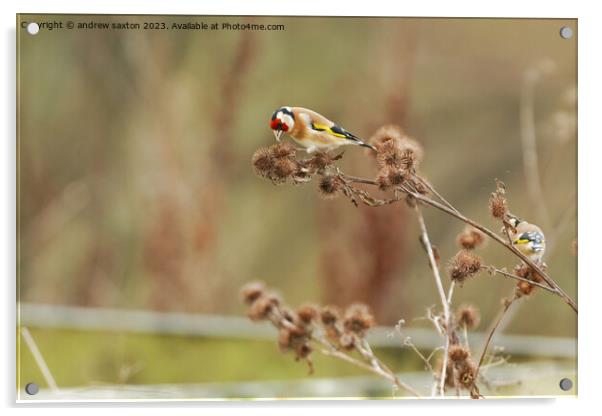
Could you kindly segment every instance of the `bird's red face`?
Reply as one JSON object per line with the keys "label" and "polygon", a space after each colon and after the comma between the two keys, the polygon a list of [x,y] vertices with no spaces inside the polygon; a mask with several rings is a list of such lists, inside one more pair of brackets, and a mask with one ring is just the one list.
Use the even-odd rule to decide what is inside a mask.
{"label": "bird's red face", "polygon": [[276,138],[279,142],[281,136],[283,132],[288,132],[293,129],[294,125],[294,115],[289,107],[282,107],[274,112],[269,122],[270,127],[274,132]]}

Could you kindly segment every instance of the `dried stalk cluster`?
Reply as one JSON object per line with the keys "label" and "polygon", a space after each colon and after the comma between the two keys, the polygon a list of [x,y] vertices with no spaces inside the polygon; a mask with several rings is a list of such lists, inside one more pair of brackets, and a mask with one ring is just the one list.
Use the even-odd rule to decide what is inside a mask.
{"label": "dried stalk cluster", "polygon": [[[492,337],[500,322],[514,301],[540,287],[560,297],[577,312],[576,303],[546,274],[546,264],[536,264],[513,246],[509,236],[516,231],[513,227],[504,183],[496,180],[496,188],[489,198],[490,214],[503,225],[503,237],[466,217],[444,198],[417,170],[423,157],[422,147],[398,127],[389,125],[378,129],[370,140],[376,150],[377,176],[373,179],[353,177],[342,172],[334,163],[342,158],[342,153],[336,156],[318,153],[303,159],[297,158],[297,150],[291,143],[283,142],[255,151],[252,161],[256,173],[276,184],[289,182],[295,184],[306,183],[317,177],[318,189],[321,195],[327,198],[343,195],[357,206],[360,202],[369,206],[376,207],[405,200],[407,204],[415,210],[420,228],[420,239],[427,254],[441,303],[442,313],[435,314],[430,310],[428,316],[443,339],[443,356],[437,371],[433,370],[429,360],[437,350],[427,359],[414,347],[434,376],[433,393],[445,394],[445,388],[454,387],[458,393],[464,388],[474,398],[482,397],[476,382],[484,377],[480,372]],[[354,305],[342,312],[332,307],[318,307],[307,305],[295,311],[283,306],[277,296],[255,284],[243,288],[243,298],[249,306],[249,317],[254,320],[269,319],[279,330],[279,345],[282,351],[294,351],[297,359],[305,359],[311,367],[310,355],[318,345],[323,353],[334,356],[364,368],[417,395],[416,391],[398,380],[392,372],[374,356],[365,338],[366,331],[375,323],[366,306]],[[505,299],[500,313],[490,328],[478,361],[473,360],[468,341],[468,331],[477,326],[480,320],[476,308],[469,306],[459,307],[454,317],[450,311],[455,284],[460,286],[483,270],[493,274],[518,281],[511,298]],[[458,235],[456,240],[460,249],[448,262],[449,286],[446,294],[439,272],[439,250],[431,244],[421,207],[426,205],[435,208],[465,223],[465,227]],[[488,264],[475,252],[490,239],[510,251],[521,260],[512,273]],[[383,199],[375,197],[366,190],[365,186],[372,186],[391,196]],[[347,352],[358,351],[364,361],[356,361]]]}

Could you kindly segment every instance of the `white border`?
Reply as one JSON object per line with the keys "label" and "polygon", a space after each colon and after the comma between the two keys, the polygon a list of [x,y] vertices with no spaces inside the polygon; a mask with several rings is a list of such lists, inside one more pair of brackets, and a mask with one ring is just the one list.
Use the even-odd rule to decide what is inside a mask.
{"label": "white border", "polygon": [[[283,0],[190,2],[172,0],[148,6],[149,1],[113,0],[74,3],[68,0],[42,1],[25,0],[17,4],[2,3],[3,40],[2,44],[2,83],[5,94],[1,102],[2,125],[5,129],[2,153],[0,191],[3,198],[0,207],[0,227],[3,236],[0,257],[5,272],[3,276],[5,305],[1,346],[3,363],[1,380],[4,406],[14,406],[14,366],[15,314],[14,310],[15,234],[15,125],[14,94],[15,12],[80,13],[212,14],[363,15],[501,17],[550,17],[579,18],[579,190],[579,309],[579,399],[490,401],[478,403],[464,402],[338,402],[334,403],[318,402],[279,402],[267,404],[233,402],[222,404],[187,404],[178,406],[178,411],[189,413],[211,410],[211,414],[229,414],[243,410],[249,414],[305,414],[321,408],[330,412],[343,410],[350,414],[362,414],[372,409],[387,413],[433,411],[439,413],[450,411],[466,414],[504,414],[527,407],[547,415],[584,413],[591,407],[601,407],[598,403],[601,368],[600,302],[598,293],[602,293],[601,280],[595,261],[600,246],[593,236],[601,235],[598,190],[600,186],[598,166],[601,156],[600,77],[602,73],[599,45],[602,36],[600,15],[596,13],[595,2],[559,1],[534,2],[506,0],[497,3],[467,0],[398,2],[375,0],[354,3],[347,1],[288,1]],[[154,404],[141,407],[114,408],[109,411],[127,414],[164,414],[174,404]],[[67,409],[56,407],[44,410],[45,414],[79,412],[83,410],[74,405]],[[86,406],[85,413],[105,414],[109,409]],[[28,411],[36,411],[36,407],[26,406]]]}

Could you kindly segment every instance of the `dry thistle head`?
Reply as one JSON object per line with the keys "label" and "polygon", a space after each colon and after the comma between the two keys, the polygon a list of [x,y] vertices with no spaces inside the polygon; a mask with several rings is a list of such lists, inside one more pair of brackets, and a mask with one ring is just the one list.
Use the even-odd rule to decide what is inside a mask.
{"label": "dry thistle head", "polygon": [[275,308],[279,306],[281,302],[278,296],[272,293],[266,293],[261,296],[254,301],[251,305],[248,312],[248,317],[252,320],[256,321],[266,319],[271,311]]}
{"label": "dry thistle head", "polygon": [[458,345],[452,345],[449,349],[448,354],[449,360],[457,367],[459,363],[463,363],[469,358],[470,354],[469,350],[465,347]]}
{"label": "dry thistle head", "polygon": [[336,324],[340,318],[340,310],[335,306],[329,305],[327,306],[323,306],[320,312],[320,318],[323,324],[327,326],[331,326]]}
{"label": "dry thistle head", "polygon": [[401,168],[405,170],[412,170],[417,168],[423,157],[423,150],[420,144],[415,140],[411,138],[406,136],[400,141],[399,146],[401,150]]}
{"label": "dry thistle head", "polygon": [[456,368],[457,372],[457,379],[460,386],[466,389],[471,389],[474,383],[477,368],[475,364],[468,358],[462,365]]}
{"label": "dry thistle head", "polygon": [[326,198],[332,198],[336,197],[338,193],[341,189],[343,185],[342,180],[336,175],[332,175],[323,175],[319,183],[319,190],[321,195]]}
{"label": "dry thistle head", "polygon": [[390,124],[379,127],[369,140],[369,143],[378,148],[379,146],[388,141],[393,140],[399,140],[406,135],[401,128],[396,125]]}
{"label": "dry thistle head", "polygon": [[469,225],[467,225],[463,231],[457,236],[457,242],[460,247],[467,250],[472,250],[483,245],[486,241],[487,237],[483,232]]}
{"label": "dry thistle head", "polygon": [[278,159],[283,158],[294,156],[296,153],[295,145],[288,141],[282,141],[270,146],[268,149],[270,153],[273,157]]}
{"label": "dry thistle head", "polygon": [[478,309],[471,305],[463,305],[459,308],[458,308],[456,317],[457,321],[460,326],[465,326],[469,330],[476,328],[480,322],[480,315]]}
{"label": "dry thistle head", "polygon": [[241,297],[244,303],[250,305],[256,301],[260,297],[264,295],[265,291],[265,285],[261,282],[252,282],[243,286],[240,291]]}
{"label": "dry thistle head", "polygon": [[269,148],[262,147],[256,150],[252,158],[252,163],[255,171],[257,175],[267,178],[269,178],[270,174],[273,169],[276,158],[272,154]]}
{"label": "dry thistle head", "polygon": [[[540,283],[544,282],[543,277],[534,271],[531,267],[523,263],[519,263],[521,264],[516,265],[513,271],[515,275],[535,282]],[[521,295],[530,295],[536,286],[524,281],[517,281],[517,289]],[[547,268],[546,263],[542,263],[541,267],[544,272]]]}
{"label": "dry thistle head", "polygon": [[304,305],[297,310],[297,315],[300,321],[305,324],[309,324],[317,319],[319,313],[317,308],[313,305],[306,304],[308,305]]}
{"label": "dry thistle head", "polygon": [[489,201],[489,208],[491,213],[493,217],[501,220],[505,219],[508,212],[508,207],[507,200],[505,196],[505,187],[504,183],[496,179],[496,191],[491,194]]}
{"label": "dry thistle head", "polygon": [[313,171],[322,172],[330,165],[331,165],[334,159],[330,155],[326,153],[320,152],[321,153],[316,153],[313,157],[307,160],[307,166]]}
{"label": "dry thistle head", "polygon": [[280,181],[285,181],[293,175],[297,170],[297,163],[289,158],[281,158],[276,160],[274,164],[273,177]]}
{"label": "dry thistle head", "polygon": [[482,261],[480,257],[472,252],[465,250],[461,250],[450,260],[449,269],[450,278],[457,283],[461,284],[468,278],[473,276],[481,270]]}
{"label": "dry thistle head", "polygon": [[353,304],[346,309],[343,324],[346,331],[354,333],[361,337],[365,336],[365,331],[375,325],[375,321],[367,306],[363,304]]}

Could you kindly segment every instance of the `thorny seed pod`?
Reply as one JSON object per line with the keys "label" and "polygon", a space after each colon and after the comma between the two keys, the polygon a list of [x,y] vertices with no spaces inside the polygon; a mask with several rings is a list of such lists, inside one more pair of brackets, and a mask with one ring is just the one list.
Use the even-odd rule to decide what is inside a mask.
{"label": "thorny seed pod", "polygon": [[273,177],[278,181],[285,181],[294,174],[297,170],[297,166],[296,162],[288,158],[280,158],[274,162]]}
{"label": "thorny seed pod", "polygon": [[401,139],[398,145],[401,151],[401,162],[400,167],[405,170],[413,170],[417,168],[423,156],[423,150],[419,143],[415,140],[407,136]]}
{"label": "thorny seed pod", "polygon": [[[529,266],[526,264],[522,263],[515,266],[514,270],[514,274],[517,276],[540,283],[544,282],[544,279]],[[518,291],[523,295],[530,295],[536,286],[524,281],[517,281],[517,287]],[[547,266],[544,262],[540,267],[545,271],[547,268]]]}
{"label": "thorny seed pod", "polygon": [[319,183],[319,189],[320,193],[323,197],[328,198],[336,197],[337,193],[342,189],[343,184],[341,180],[338,176],[334,175],[324,175],[321,179]]}
{"label": "thorny seed pod", "polygon": [[496,179],[496,191],[491,194],[489,201],[489,208],[491,213],[493,217],[501,220],[505,219],[508,213],[508,209],[507,200],[505,196],[505,187],[504,183]]}
{"label": "thorny seed pod", "polygon": [[453,345],[449,348],[448,355],[449,358],[456,367],[460,363],[462,363],[467,360],[470,355],[470,353],[468,349],[462,346],[458,345]]}
{"label": "thorny seed pod", "polygon": [[314,171],[322,172],[333,162],[333,158],[327,153],[320,152],[315,154],[314,156],[307,161],[307,166]]}
{"label": "thorny seed pod", "polygon": [[460,247],[467,250],[472,250],[483,245],[486,241],[486,235],[481,231],[469,225],[467,225],[463,231],[457,236],[457,242]]}
{"label": "thorny seed pod", "polygon": [[275,160],[269,148],[260,148],[253,153],[252,162],[256,174],[265,178],[269,178],[273,169]]}
{"label": "thorny seed pod", "polygon": [[328,326],[336,324],[340,318],[340,312],[337,307],[328,305],[329,306],[323,306],[320,312],[320,317],[323,324]]}
{"label": "thorny seed pod", "polygon": [[272,156],[277,159],[284,158],[295,155],[296,151],[294,144],[288,141],[282,141],[278,143],[273,145],[268,148]]}
{"label": "thorny seed pod", "polygon": [[450,278],[460,284],[461,284],[468,278],[473,276],[480,271],[482,262],[480,257],[472,252],[464,250],[461,250],[454,256],[450,262],[449,269]]}
{"label": "thorny seed pod", "polygon": [[356,334],[361,337],[365,336],[365,331],[375,325],[375,321],[367,306],[363,304],[353,304],[347,308],[343,323],[345,330]]}
{"label": "thorny seed pod", "polygon": [[401,128],[396,125],[388,124],[390,125],[385,125],[377,129],[376,131],[368,141],[377,148],[384,143],[391,140],[399,140],[406,135]]}
{"label": "thorny seed pod", "polygon": [[265,293],[265,285],[261,282],[252,282],[243,286],[240,291],[243,302],[250,305]]}
{"label": "thorny seed pod", "polygon": [[464,361],[463,365],[456,367],[457,372],[456,372],[460,386],[464,388],[469,389],[473,386],[477,368],[475,364],[469,359]]}
{"label": "thorny seed pod", "polygon": [[379,173],[376,179],[376,184],[377,182],[378,188],[382,191],[386,191],[391,188],[392,185],[388,174],[388,170],[387,168],[383,168]]}
{"label": "thorny seed pod", "polygon": [[252,304],[249,309],[248,313],[248,317],[252,320],[256,321],[265,319],[275,306],[276,307],[280,304],[280,300],[276,295],[272,294],[264,294],[264,295],[256,299]]}
{"label": "thorny seed pod", "polygon": [[478,309],[471,305],[462,305],[457,311],[456,317],[457,321],[460,326],[465,326],[469,330],[476,328],[480,322],[480,315]]}
{"label": "thorny seed pod", "polygon": [[317,308],[313,305],[304,305],[298,309],[297,312],[297,316],[299,317],[300,321],[304,323],[304,324],[308,324],[315,320],[318,316],[318,312]]}

